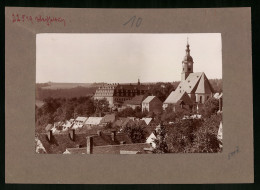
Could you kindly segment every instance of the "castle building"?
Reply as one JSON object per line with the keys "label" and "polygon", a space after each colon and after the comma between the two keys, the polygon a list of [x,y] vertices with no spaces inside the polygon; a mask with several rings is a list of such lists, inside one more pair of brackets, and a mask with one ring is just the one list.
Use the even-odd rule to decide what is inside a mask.
{"label": "castle building", "polygon": [[164,102],[163,107],[164,109],[168,107],[168,105],[172,104],[175,105],[179,104],[192,106],[193,105],[198,103],[199,104],[203,104],[208,99],[213,96],[214,90],[204,72],[193,72],[193,63],[194,65],[193,59],[190,54],[190,48],[189,43],[187,43],[186,50],[186,54],[182,62],[182,66],[181,81],[175,91],[172,91],[171,93]]}
{"label": "castle building", "polygon": [[106,98],[109,103],[110,107],[117,106],[121,106],[126,100],[130,100],[136,96],[141,95],[143,95],[148,92],[149,88],[149,86],[141,84],[139,78],[137,84],[114,84],[116,83],[110,84],[106,84],[99,87],[96,91],[94,97],[95,100],[102,99]]}

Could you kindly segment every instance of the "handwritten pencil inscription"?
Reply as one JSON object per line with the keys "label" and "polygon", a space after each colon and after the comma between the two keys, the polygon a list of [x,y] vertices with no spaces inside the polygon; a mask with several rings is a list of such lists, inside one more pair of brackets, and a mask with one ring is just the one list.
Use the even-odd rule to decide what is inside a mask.
{"label": "handwritten pencil inscription", "polygon": [[239,148],[240,147],[236,146],[236,149],[228,154],[228,158],[229,160],[237,154],[239,153]]}

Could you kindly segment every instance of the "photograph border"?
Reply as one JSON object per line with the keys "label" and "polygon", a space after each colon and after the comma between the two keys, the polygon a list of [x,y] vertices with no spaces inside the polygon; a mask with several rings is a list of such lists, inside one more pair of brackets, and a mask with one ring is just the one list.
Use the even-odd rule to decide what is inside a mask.
{"label": "photograph border", "polygon": [[[192,182],[198,183],[197,182],[200,183],[200,181],[198,181],[198,179],[192,179],[192,180],[196,180]],[[9,133],[10,134],[9,132],[10,132],[8,128],[6,128],[7,130],[6,130],[7,134]],[[7,76],[11,76],[9,75],[10,73],[6,72],[6,74]],[[8,100],[11,100],[9,99],[10,98],[10,96],[7,96],[7,98]],[[28,180],[28,179],[22,179],[20,178],[20,180],[22,180],[21,183],[23,180]],[[156,183],[160,183],[160,181],[157,180],[157,182]],[[247,80],[250,80],[250,77],[247,78]],[[240,180],[239,179],[235,179],[235,180],[239,180],[241,182],[240,180],[242,179],[240,178]],[[8,80],[6,81],[6,84],[7,84],[7,81],[9,82],[11,82]],[[246,86],[248,83],[244,82]],[[165,181],[162,181],[161,183],[165,183]],[[225,69],[223,68],[223,74]],[[226,102],[226,99],[223,101]],[[223,80],[225,80],[223,76]],[[7,139],[8,139],[8,135],[7,135]],[[6,142],[11,143],[9,141]],[[28,150],[28,148],[24,150]],[[9,180],[13,180],[9,178]],[[214,183],[214,181],[210,181]],[[242,152],[240,155],[243,154]],[[6,65],[6,68],[8,65]],[[223,104],[226,105],[226,103]],[[8,112],[6,113],[8,115]],[[165,157],[165,155],[162,156]],[[9,182],[12,182],[12,181],[9,181]],[[175,183],[174,181],[171,181]],[[10,152],[8,152],[10,154]],[[10,161],[8,161],[10,163]],[[8,172],[10,172],[9,170]],[[168,181],[169,183],[170,181]],[[224,109],[225,110],[226,108]],[[28,138],[27,141],[28,141]],[[9,167],[10,167],[10,164]],[[18,176],[15,176],[18,177]],[[19,179],[18,179],[19,182]],[[158,179],[161,180],[161,179]],[[223,87],[225,87],[223,86]],[[8,121],[8,119],[7,120]],[[8,125],[7,126],[8,127]],[[251,171],[253,171],[251,170]],[[9,173],[9,174],[11,174]],[[27,182],[25,181],[25,182]],[[63,182],[64,183],[64,181]],[[167,183],[167,181],[166,182]],[[65,182],[65,183],[67,183]],[[8,36],[8,35],[7,35]],[[250,35],[249,36],[250,36]],[[8,50],[8,49],[7,49]],[[251,55],[250,56],[251,56]],[[8,69],[8,68],[7,68]],[[6,70],[7,71],[7,70]],[[247,81],[248,82],[248,81]],[[250,82],[249,82],[250,83]],[[11,83],[12,84],[12,83]],[[225,91],[225,90],[224,90]],[[9,102],[10,103],[10,102]],[[227,104],[228,105],[228,104]],[[6,107],[7,108],[7,107]],[[225,111],[224,111],[225,112]],[[225,116],[224,116],[225,117]],[[224,121],[225,122],[225,121]],[[14,135],[15,136],[15,135]],[[9,144],[10,145],[10,144]],[[251,152],[251,151],[250,151]],[[8,176],[7,176],[8,177]],[[240,176],[241,177],[241,176]],[[243,178],[244,179],[244,178]],[[210,179],[209,180],[210,180]],[[196,181],[197,180],[197,181]],[[8,181],[7,181],[8,182]],[[140,181],[139,182],[140,182]],[[101,182],[102,183],[102,182]],[[177,183],[178,183],[178,182]]]}

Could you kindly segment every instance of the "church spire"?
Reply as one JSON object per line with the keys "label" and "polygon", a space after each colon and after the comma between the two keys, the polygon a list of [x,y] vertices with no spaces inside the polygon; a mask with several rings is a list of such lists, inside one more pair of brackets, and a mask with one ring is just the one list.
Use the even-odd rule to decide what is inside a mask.
{"label": "church spire", "polygon": [[187,40],[186,51],[186,55],[190,56],[189,42],[188,40],[189,40],[187,36]]}
{"label": "church spire", "polygon": [[188,37],[187,38],[187,43],[186,48],[185,52],[186,50],[186,55],[185,55],[183,60],[182,63],[182,71],[181,78],[182,82],[184,80],[186,80],[186,78],[190,75],[188,74],[193,73],[193,59],[190,54],[190,50],[189,46],[190,48]]}

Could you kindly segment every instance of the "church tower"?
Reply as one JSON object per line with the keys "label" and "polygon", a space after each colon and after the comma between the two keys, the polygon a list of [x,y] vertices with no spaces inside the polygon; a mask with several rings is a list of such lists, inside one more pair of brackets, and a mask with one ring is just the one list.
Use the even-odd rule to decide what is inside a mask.
{"label": "church tower", "polygon": [[193,59],[190,55],[190,52],[188,40],[187,41],[186,50],[186,54],[182,62],[182,66],[181,81],[187,80],[185,79],[190,75],[188,74],[193,73]]}
{"label": "church tower", "polygon": [[140,79],[138,77],[138,83],[136,84],[140,85]]}

